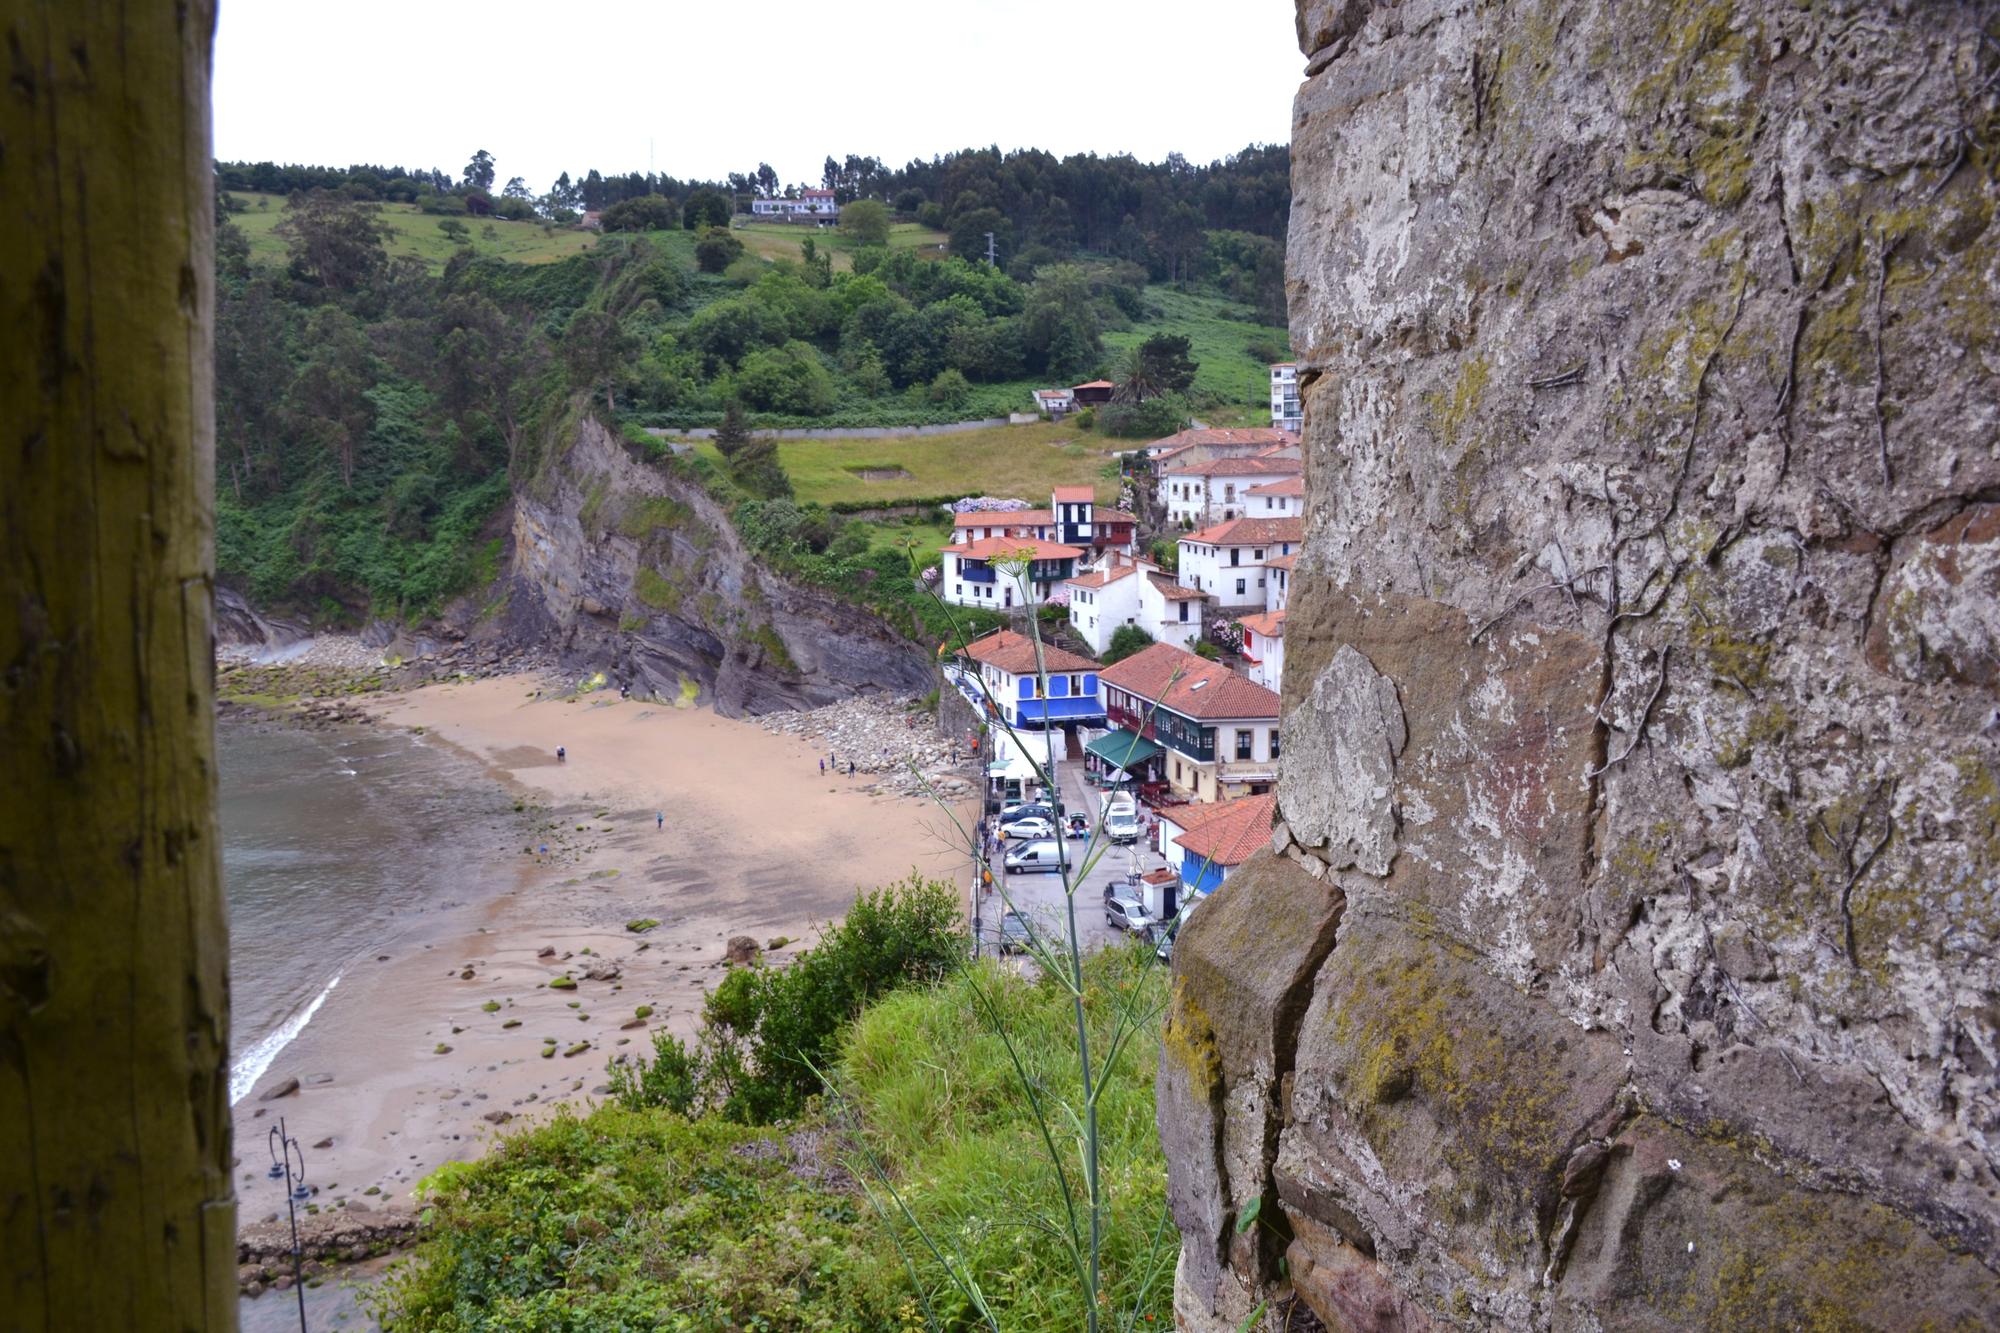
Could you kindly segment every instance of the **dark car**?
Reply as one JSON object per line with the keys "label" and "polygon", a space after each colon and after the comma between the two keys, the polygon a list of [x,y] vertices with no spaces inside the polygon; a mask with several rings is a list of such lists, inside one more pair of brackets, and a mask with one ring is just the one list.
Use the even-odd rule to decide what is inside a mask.
{"label": "dark car", "polygon": [[1030,803],[1016,806],[1003,812],[998,818],[997,823],[1003,830],[1009,825],[1018,821],[1031,818],[1047,819],[1053,822],[1056,816],[1052,806],[1045,803]]}
{"label": "dark car", "polygon": [[1031,937],[1028,925],[1017,912],[1009,911],[1002,916],[999,929],[999,950],[1003,954],[1028,952],[1031,944]]}

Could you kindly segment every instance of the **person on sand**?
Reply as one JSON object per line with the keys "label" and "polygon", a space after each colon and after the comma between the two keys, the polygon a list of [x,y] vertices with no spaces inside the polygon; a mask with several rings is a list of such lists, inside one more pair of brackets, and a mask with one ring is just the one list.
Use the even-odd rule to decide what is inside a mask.
{"label": "person on sand", "polygon": [[556,752],[556,756],[559,762],[566,762],[566,748],[560,745]]}
{"label": "person on sand", "polygon": [[663,811],[656,811],[656,829],[663,830],[664,820],[664,816]]}
{"label": "person on sand", "polygon": [[855,775],[855,763],[851,758],[847,766],[847,775],[851,777]]}
{"label": "person on sand", "polygon": [[826,775],[827,761],[822,758],[819,762],[819,773],[822,778]]}

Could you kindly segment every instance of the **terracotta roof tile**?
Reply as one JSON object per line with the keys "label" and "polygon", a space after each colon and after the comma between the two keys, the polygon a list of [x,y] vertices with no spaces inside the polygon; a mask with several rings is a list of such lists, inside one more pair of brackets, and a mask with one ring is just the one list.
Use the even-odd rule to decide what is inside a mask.
{"label": "terracotta roof tile", "polygon": [[1269,545],[1287,542],[1299,543],[1303,536],[1303,519],[1296,517],[1277,518],[1246,518],[1231,520],[1184,535],[1179,539],[1180,543],[1195,542],[1217,546]]}
{"label": "terracotta roof tile", "polygon": [[998,536],[985,538],[963,546],[954,545],[943,548],[945,552],[962,557],[982,560],[1024,555],[1041,560],[1056,560],[1080,557],[1085,553],[1082,548],[1034,539]]}
{"label": "terracotta roof tile", "polygon": [[1269,427],[1252,427],[1248,428],[1196,428],[1185,430],[1153,442],[1146,447],[1153,450],[1175,450],[1195,445],[1236,445],[1247,446],[1297,443],[1297,437],[1291,432]]}
{"label": "terracotta roof tile", "polygon": [[1223,866],[1240,865],[1270,840],[1276,805],[1275,793],[1265,793],[1220,803],[1215,807],[1218,813],[1174,840],[1188,854],[1200,860]]}
{"label": "terracotta roof tile", "polygon": [[1099,571],[1076,576],[1066,581],[1068,586],[1079,587],[1088,589],[1106,586],[1138,572],[1136,566],[1126,565],[1109,570]]}
{"label": "terracotta roof tile", "polygon": [[1214,477],[1267,475],[1272,476],[1296,475],[1302,471],[1302,464],[1299,460],[1279,457],[1258,456],[1254,457],[1227,457],[1190,464],[1169,470],[1163,474],[1169,477]]}
{"label": "terracotta roof tile", "polygon": [[1242,617],[1236,622],[1255,634],[1271,638],[1283,637],[1283,627],[1288,611],[1281,609]]}
{"label": "terracotta roof tile", "polygon": [[1303,477],[1295,474],[1277,481],[1258,485],[1250,488],[1245,492],[1249,495],[1291,496],[1303,497]]}
{"label": "terracotta roof tile", "polygon": [[1226,667],[1169,644],[1154,644],[1100,672],[1102,682],[1139,696],[1189,718],[1278,718],[1281,700],[1275,693],[1236,674]]}
{"label": "terracotta roof tile", "polygon": [[1094,503],[1095,489],[1092,485],[1057,487],[1053,489],[1052,498],[1054,503]]}
{"label": "terracotta roof tile", "polygon": [[1207,595],[1199,590],[1181,586],[1170,577],[1156,573],[1149,575],[1149,581],[1168,601],[1204,601]]}
{"label": "terracotta roof tile", "polygon": [[981,526],[1038,525],[1049,524],[1055,520],[1051,510],[1020,510],[1016,511],[984,510],[954,514],[954,528],[960,528]]}
{"label": "terracotta roof tile", "polygon": [[[1034,641],[1014,631],[1002,629],[976,640],[966,646],[963,653],[973,660],[1013,675],[1031,675],[1037,670]],[[1098,663],[1050,645],[1043,645],[1042,666],[1050,672],[1097,671]]]}

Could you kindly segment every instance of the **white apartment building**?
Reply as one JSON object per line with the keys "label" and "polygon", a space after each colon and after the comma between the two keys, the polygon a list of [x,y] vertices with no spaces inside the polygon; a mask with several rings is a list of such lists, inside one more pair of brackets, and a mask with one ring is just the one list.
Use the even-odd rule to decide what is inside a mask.
{"label": "white apartment building", "polygon": [[1299,395],[1296,363],[1274,363],[1270,368],[1271,419],[1273,427],[1296,432],[1303,429],[1302,404]]}
{"label": "white apartment building", "polygon": [[1295,458],[1262,455],[1219,459],[1167,470],[1159,480],[1159,498],[1170,520],[1193,528],[1244,517],[1266,517],[1260,509],[1253,507],[1249,493],[1254,488],[1290,477],[1302,477],[1302,463]]}
{"label": "white apartment building", "polygon": [[1302,476],[1292,476],[1250,487],[1244,494],[1245,516],[1253,518],[1280,518],[1299,517],[1303,515],[1304,493]]}
{"label": "white apartment building", "polygon": [[1265,610],[1269,593],[1268,561],[1293,554],[1302,539],[1303,521],[1295,519],[1238,519],[1205,528],[1182,537],[1178,544],[1178,583],[1207,595],[1225,612]]}
{"label": "white apartment building", "polygon": [[1079,634],[1100,657],[1109,647],[1113,635],[1124,625],[1136,625],[1155,641],[1190,648],[1202,636],[1205,594],[1179,585],[1150,561],[1132,561],[1111,553],[1102,567],[1081,573],[1066,583],[1069,594],[1069,620]]}

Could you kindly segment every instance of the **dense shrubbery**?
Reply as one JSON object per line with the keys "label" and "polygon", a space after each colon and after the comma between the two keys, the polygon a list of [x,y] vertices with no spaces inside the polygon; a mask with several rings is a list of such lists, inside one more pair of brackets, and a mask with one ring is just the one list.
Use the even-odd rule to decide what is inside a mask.
{"label": "dense shrubbery", "polygon": [[[978,1327],[962,1293],[908,1225],[912,1218],[973,1276],[1005,1329],[1077,1329],[1085,1324],[1066,1249],[1040,1219],[1063,1208],[1037,1143],[1034,1115],[1016,1075],[1015,1057],[1045,1098],[1079,1098],[1073,1008],[1061,987],[1030,982],[987,962],[938,984],[880,992],[829,1046],[825,1067],[840,1093],[826,1115],[810,1111],[780,1135],[706,1115],[691,1119],[668,1109],[669,1089],[638,1111],[615,1104],[511,1136],[479,1162],[441,1167],[422,1187],[430,1221],[418,1249],[392,1271],[377,1300],[395,1327],[413,1332],[489,1330],[871,1330]],[[1154,1126],[1153,1069],[1158,1059],[1158,1027],[1138,1031],[1098,1099],[1100,1179],[1107,1206],[1103,1267],[1107,1307],[1144,1328],[1170,1323],[1174,1231],[1163,1223],[1165,1168]],[[1086,1010],[1094,1047],[1108,1048],[1116,1003],[1133,1000],[1152,1011],[1164,1000],[1165,977],[1141,949],[1112,949],[1085,964]],[[819,1169],[843,1161],[855,1180],[794,1170],[800,1156]],[[993,1027],[998,1021],[1014,1045],[1011,1055]]]}
{"label": "dense shrubbery", "polygon": [[692,1049],[665,1031],[655,1035],[655,1057],[611,1065],[613,1095],[626,1107],[666,1106],[679,1111],[710,1109],[731,1120],[762,1125],[796,1115],[820,1089],[823,1072],[831,1066],[836,1037],[867,1001],[899,985],[936,982],[954,966],[964,947],[953,886],[914,877],[902,884],[859,897],[841,924],[828,928],[817,943],[784,969],[736,968],[707,999],[701,1032]]}
{"label": "dense shrubbery", "polygon": [[1156,641],[1145,629],[1135,625],[1124,625],[1115,630],[1100,660],[1105,667],[1114,664],[1150,645]]}

